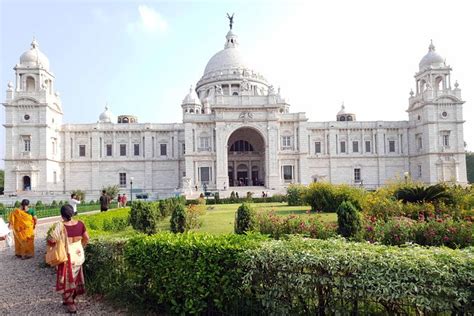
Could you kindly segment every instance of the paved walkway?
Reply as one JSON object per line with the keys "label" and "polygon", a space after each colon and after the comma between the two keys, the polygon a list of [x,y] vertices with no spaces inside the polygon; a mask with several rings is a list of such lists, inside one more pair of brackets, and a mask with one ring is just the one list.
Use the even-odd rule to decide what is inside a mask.
{"label": "paved walkway", "polygon": [[[62,304],[61,295],[55,291],[55,270],[44,265],[45,245],[45,235],[51,223],[40,222],[36,230],[35,243],[35,256],[33,259],[23,260],[19,259],[14,256],[14,247],[6,249],[4,241],[0,241],[0,315],[61,315],[66,313],[66,309]],[[110,315],[125,314],[125,312],[120,310],[115,309],[107,304],[92,297],[84,296],[80,296],[77,305],[79,315]]]}

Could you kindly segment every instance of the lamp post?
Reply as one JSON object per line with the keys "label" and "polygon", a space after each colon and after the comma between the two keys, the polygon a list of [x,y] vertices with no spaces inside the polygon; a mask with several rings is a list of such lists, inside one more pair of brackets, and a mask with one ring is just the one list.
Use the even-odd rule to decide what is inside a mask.
{"label": "lamp post", "polygon": [[133,200],[133,183],[134,177],[130,177],[130,201],[132,204]]}
{"label": "lamp post", "polygon": [[404,172],[405,185],[407,185],[408,182],[409,172]]}

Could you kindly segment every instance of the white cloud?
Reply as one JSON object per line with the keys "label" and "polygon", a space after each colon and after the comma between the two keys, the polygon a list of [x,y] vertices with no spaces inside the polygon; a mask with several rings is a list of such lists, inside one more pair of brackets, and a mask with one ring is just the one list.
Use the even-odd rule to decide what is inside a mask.
{"label": "white cloud", "polygon": [[146,5],[139,5],[138,8],[139,16],[139,20],[135,22],[128,25],[128,31],[134,32],[138,30],[151,33],[165,33],[168,28],[168,24],[161,14],[154,9]]}

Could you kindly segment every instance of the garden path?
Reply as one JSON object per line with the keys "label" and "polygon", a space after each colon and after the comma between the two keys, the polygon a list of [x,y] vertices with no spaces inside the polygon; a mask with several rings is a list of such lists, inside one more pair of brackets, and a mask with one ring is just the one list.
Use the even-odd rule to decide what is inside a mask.
{"label": "garden path", "polygon": [[[39,222],[36,230],[35,243],[35,256],[33,259],[23,260],[19,259],[14,256],[14,248],[5,248],[5,241],[0,241],[0,315],[52,315],[65,314],[66,310],[62,304],[61,295],[55,291],[55,270],[44,265],[45,243],[45,236],[51,220]],[[90,296],[80,296],[77,305],[79,315],[95,315],[126,314],[125,311],[116,309],[108,305],[104,302]]]}

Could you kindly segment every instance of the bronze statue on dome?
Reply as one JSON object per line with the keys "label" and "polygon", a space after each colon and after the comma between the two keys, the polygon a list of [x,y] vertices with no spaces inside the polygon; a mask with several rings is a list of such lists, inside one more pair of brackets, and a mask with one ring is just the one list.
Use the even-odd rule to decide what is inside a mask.
{"label": "bronze statue on dome", "polygon": [[227,12],[227,16],[229,20],[230,31],[231,29],[232,31],[233,20],[234,16],[234,12],[231,17]]}

